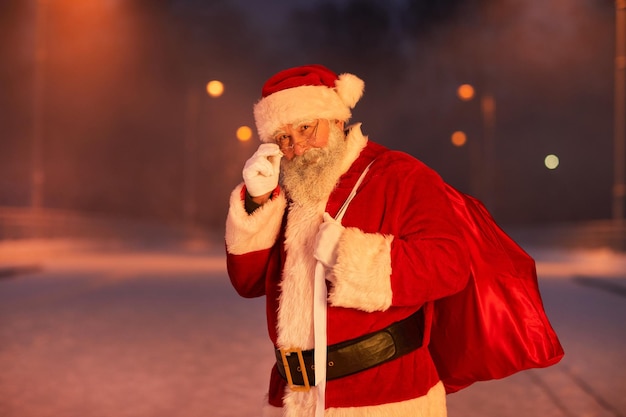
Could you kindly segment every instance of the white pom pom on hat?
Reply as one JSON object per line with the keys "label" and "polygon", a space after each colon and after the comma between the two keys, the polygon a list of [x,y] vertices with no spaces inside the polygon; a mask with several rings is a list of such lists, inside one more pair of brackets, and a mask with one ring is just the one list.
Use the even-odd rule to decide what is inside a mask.
{"label": "white pom pom on hat", "polygon": [[346,73],[338,75],[322,65],[305,65],[284,70],[271,77],[264,85],[262,91],[262,97],[254,106],[254,115],[258,133],[262,142],[270,142],[274,133],[282,126],[295,123],[302,120],[323,119],[347,121],[351,116],[351,111],[362,96],[364,91],[364,82],[357,76]]}

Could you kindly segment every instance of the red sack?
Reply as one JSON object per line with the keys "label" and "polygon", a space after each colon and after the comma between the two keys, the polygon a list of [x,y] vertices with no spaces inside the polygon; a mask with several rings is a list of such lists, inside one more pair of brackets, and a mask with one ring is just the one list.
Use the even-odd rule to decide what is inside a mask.
{"label": "red sack", "polygon": [[435,302],[435,312],[429,348],[447,393],[455,392],[470,385],[474,382],[502,378],[522,370],[545,367],[555,364],[563,357],[564,353],[559,341],[546,316],[539,291],[534,260],[500,229],[481,202],[448,186],[448,194],[458,215],[464,219],[467,226],[464,231],[470,252],[471,264],[471,275],[467,286],[460,292]]}

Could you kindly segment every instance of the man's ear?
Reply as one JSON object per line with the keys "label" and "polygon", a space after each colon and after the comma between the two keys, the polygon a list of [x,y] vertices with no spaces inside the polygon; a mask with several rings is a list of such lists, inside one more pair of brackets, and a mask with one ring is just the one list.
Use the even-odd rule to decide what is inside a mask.
{"label": "man's ear", "polygon": [[335,123],[338,128],[342,131],[344,130],[345,122],[340,120],[336,120]]}

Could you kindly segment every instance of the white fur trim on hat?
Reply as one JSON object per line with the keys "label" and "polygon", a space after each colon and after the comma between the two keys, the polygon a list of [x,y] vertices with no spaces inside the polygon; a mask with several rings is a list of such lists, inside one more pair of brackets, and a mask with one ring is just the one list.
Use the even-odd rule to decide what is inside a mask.
{"label": "white fur trim on hat", "polygon": [[340,77],[335,82],[337,93],[345,104],[353,109],[362,96],[364,91],[364,81],[352,74],[345,73],[338,76]]}
{"label": "white fur trim on hat", "polygon": [[362,96],[364,89],[364,81],[352,74],[341,74],[335,83],[335,88],[330,88],[323,86],[301,86],[278,91],[258,101],[254,106],[254,115],[258,133],[262,142],[269,142],[276,131],[283,126],[305,120],[323,119],[347,121],[351,116],[351,110]]}

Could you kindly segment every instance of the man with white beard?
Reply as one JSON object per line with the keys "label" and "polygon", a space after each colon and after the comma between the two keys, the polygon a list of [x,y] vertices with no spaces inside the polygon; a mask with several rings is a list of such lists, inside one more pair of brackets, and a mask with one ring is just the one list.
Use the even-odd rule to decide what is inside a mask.
{"label": "man with white beard", "polygon": [[[469,261],[459,222],[444,189],[444,182],[434,171],[407,154],[387,149],[363,136],[359,124],[345,126],[364,91],[364,82],[353,74],[336,74],[323,66],[309,65],[280,71],[264,84],[261,98],[253,108],[261,144],[243,168],[243,182],[232,192],[226,226],[227,267],[232,284],[242,297],[266,297],[268,330],[277,360],[271,374],[263,416],[313,417],[408,416],[438,417],[446,415],[445,392],[428,349],[434,301],[462,290],[469,277]],[[324,358],[325,368],[313,366],[315,358]]]}

